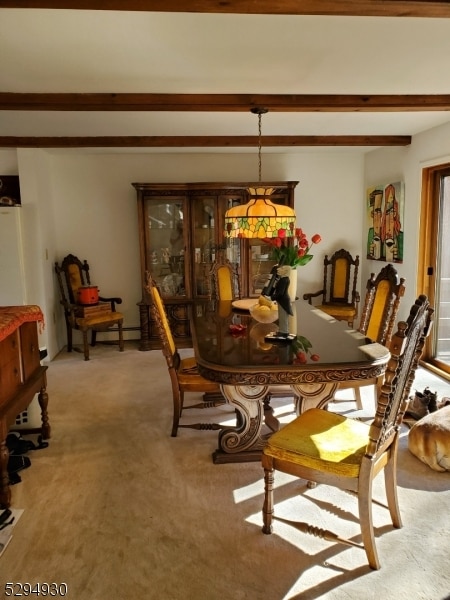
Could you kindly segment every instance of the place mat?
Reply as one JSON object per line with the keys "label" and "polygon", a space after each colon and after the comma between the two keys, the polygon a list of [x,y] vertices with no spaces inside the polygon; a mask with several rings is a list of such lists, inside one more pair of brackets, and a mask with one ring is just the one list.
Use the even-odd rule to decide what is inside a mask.
{"label": "place mat", "polygon": [[240,299],[232,301],[232,307],[237,309],[240,310],[244,310],[249,311],[250,307],[257,303],[259,299],[255,298],[243,298],[245,299]]}

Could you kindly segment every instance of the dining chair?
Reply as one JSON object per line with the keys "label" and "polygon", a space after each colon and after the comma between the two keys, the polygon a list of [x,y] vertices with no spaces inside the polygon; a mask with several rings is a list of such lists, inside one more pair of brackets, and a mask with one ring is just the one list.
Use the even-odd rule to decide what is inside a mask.
{"label": "dining chair", "polygon": [[[181,358],[175,343],[161,296],[155,282],[149,273],[146,273],[146,290],[150,297],[152,314],[159,334],[162,346],[162,352],[166,360],[172,388],[173,408],[172,437],[176,437],[179,428],[188,428],[200,430],[217,430],[225,427],[219,423],[179,423],[184,410],[214,408],[227,402],[221,393],[219,385],[202,377],[198,371],[195,357]],[[184,401],[184,393],[203,393],[203,401],[185,406]]]}
{"label": "dining chair", "polygon": [[88,331],[91,331],[91,346],[95,346],[97,339],[96,334],[100,331],[111,331],[112,327],[117,327],[119,350],[124,351],[123,330],[123,313],[116,311],[116,304],[122,304],[122,299],[118,297],[106,297],[98,296],[98,301],[88,305],[83,305],[79,300],[78,296],[80,288],[91,286],[89,263],[85,259],[83,262],[73,254],[68,254],[61,263],[55,262],[55,268],[60,294],[60,302],[64,309],[67,338],[67,351],[71,352],[73,348],[73,330],[79,330],[83,337],[83,344],[84,360],[89,361]]}
{"label": "dining chair", "polygon": [[[397,495],[396,474],[397,454],[400,428],[414,376],[430,326],[433,312],[426,296],[420,295],[411,309],[407,322],[400,322],[390,344],[390,357],[378,401],[374,422],[370,424],[340,414],[313,408],[306,411],[269,438],[262,455],[262,465],[264,469],[265,494],[263,506],[263,533],[271,534],[273,519],[292,525],[304,533],[309,533],[334,543],[340,543],[364,549],[371,569],[380,569],[380,564],[375,543],[372,513],[372,483],[377,474],[384,472],[386,499],[394,528],[402,527]],[[289,520],[274,516],[274,504],[273,495],[275,470],[291,474],[307,481],[329,485],[356,494],[359,515],[348,515],[351,522],[358,516],[362,539],[362,544],[304,522]],[[337,509],[338,516],[350,512],[347,507],[344,511]]]}
{"label": "dining chair", "polygon": [[[357,331],[366,336],[374,342],[389,346],[401,299],[405,291],[405,279],[398,277],[397,271],[391,263],[382,268],[378,274],[372,273],[367,283],[365,299],[360,322]],[[357,381],[340,382],[338,390],[349,389],[354,390],[356,404],[359,410],[363,409],[360,387],[375,384],[379,393],[383,379],[381,375],[377,378],[363,381]]]}
{"label": "dining chair", "polygon": [[302,298],[312,304],[312,299],[321,297],[321,303],[316,306],[337,320],[345,320],[351,328],[358,315],[358,307],[360,300],[360,296],[357,290],[359,263],[359,256],[353,258],[349,252],[344,249],[340,249],[333,254],[330,259],[326,254],[324,261],[324,272],[323,287],[319,291],[311,293],[305,293]]}
{"label": "dining chair", "polygon": [[210,297],[222,301],[232,301],[240,298],[240,281],[239,264],[233,264],[227,259],[222,260],[218,260],[213,263],[209,272],[209,281]]}

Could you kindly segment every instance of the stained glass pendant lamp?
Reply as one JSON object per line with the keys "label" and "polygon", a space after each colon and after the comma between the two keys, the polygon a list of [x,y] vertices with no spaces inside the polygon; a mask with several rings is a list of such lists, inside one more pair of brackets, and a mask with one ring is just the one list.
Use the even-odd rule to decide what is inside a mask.
{"label": "stained glass pendant lamp", "polygon": [[276,204],[271,201],[270,196],[273,192],[273,188],[265,186],[261,181],[261,115],[267,113],[267,109],[261,108],[255,108],[250,111],[258,115],[259,133],[258,151],[259,167],[259,185],[247,189],[251,199],[245,204],[232,207],[225,214],[225,236],[231,238],[263,238],[278,237],[278,229],[284,229],[286,233],[286,238],[294,235],[296,215],[293,209],[286,205]]}

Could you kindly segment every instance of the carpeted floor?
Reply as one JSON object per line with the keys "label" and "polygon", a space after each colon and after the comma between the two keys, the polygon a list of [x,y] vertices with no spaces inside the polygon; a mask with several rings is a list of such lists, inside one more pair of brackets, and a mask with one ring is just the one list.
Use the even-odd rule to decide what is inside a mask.
{"label": "carpeted floor", "polygon": [[[75,600],[182,600],[248,600],[329,599],[442,600],[450,595],[449,538],[450,473],[435,473],[407,451],[407,427],[403,431],[399,462],[399,496],[404,528],[392,530],[384,503],[382,479],[376,481],[374,515],[381,571],[371,571],[362,550],[337,545],[303,534],[278,521],[270,537],[261,533],[261,510],[263,495],[263,473],[259,463],[213,465],[210,455],[216,447],[217,433],[182,429],[177,438],[171,438],[171,392],[165,364],[160,351],[140,352],[129,342],[123,354],[112,346],[99,346],[91,351],[91,360],[85,363],[80,353],[61,353],[48,367],[49,410],[53,436],[47,449],[30,452],[32,467],[22,472],[22,482],[12,487],[13,507],[25,510],[14,528],[13,538],[0,559],[0,595],[3,599],[5,582],[65,582],[69,588],[66,597]],[[355,497],[322,486],[309,490],[305,481],[279,475],[276,479],[276,514],[288,518],[295,517],[349,536],[359,541]],[[283,422],[293,417],[290,399],[276,399],[273,406]],[[450,386],[418,373],[417,389],[438,382],[443,396]],[[364,416],[373,412],[372,388],[364,388]],[[332,404],[332,410],[349,411],[355,404],[341,402]],[[233,413],[222,410],[222,419],[232,418]]]}

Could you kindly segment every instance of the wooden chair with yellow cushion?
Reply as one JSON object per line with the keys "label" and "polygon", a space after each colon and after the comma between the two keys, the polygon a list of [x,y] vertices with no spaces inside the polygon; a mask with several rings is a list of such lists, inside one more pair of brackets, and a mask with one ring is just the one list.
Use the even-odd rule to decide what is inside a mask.
{"label": "wooden chair with yellow cushion", "polygon": [[333,254],[330,259],[326,255],[324,261],[324,271],[323,288],[317,292],[304,294],[302,298],[312,304],[312,299],[321,297],[321,303],[316,306],[337,320],[346,321],[351,328],[358,315],[358,308],[360,297],[357,287],[359,264],[359,255],[354,259],[346,249],[340,249]]}
{"label": "wooden chair with yellow cushion", "polygon": [[82,262],[72,254],[65,256],[60,266],[56,261],[55,267],[60,293],[60,302],[64,308],[67,337],[67,351],[71,352],[73,348],[73,338],[72,333],[73,329],[81,331],[83,339],[84,360],[89,360],[88,332],[91,331],[91,346],[95,346],[97,338],[97,332],[110,330],[114,327],[117,327],[119,350],[124,351],[123,334],[123,314],[116,310],[116,304],[122,304],[122,299],[118,297],[109,298],[98,296],[98,301],[88,306],[83,306],[78,300],[78,293],[80,288],[91,286],[89,266],[86,260]]}
{"label": "wooden chair with yellow cushion", "polygon": [[223,301],[232,301],[240,298],[240,281],[238,264],[234,265],[226,259],[222,261],[219,260],[214,262],[211,267],[209,274],[209,279],[210,297]]}
{"label": "wooden chair with yellow cushion", "polygon": [[[172,436],[176,438],[179,427],[201,430],[216,430],[224,428],[220,423],[179,423],[184,409],[194,409],[213,408],[226,403],[225,399],[220,392],[219,384],[204,378],[199,374],[195,357],[181,358],[174,340],[161,296],[155,282],[147,272],[146,281],[146,290],[150,297],[152,314],[161,339],[162,351],[167,363],[172,388],[173,406]],[[184,406],[184,396],[187,392],[204,394],[202,402]]]}
{"label": "wooden chair with yellow cushion", "polygon": [[[377,276],[373,273],[367,283],[365,300],[358,331],[375,342],[388,346],[390,342],[401,299],[405,291],[405,278],[399,278],[396,269],[389,263],[381,269]],[[383,378],[380,377],[376,379],[356,382],[344,382],[339,385],[339,389],[354,389],[357,408],[363,409],[360,387],[373,384],[377,385],[379,393]]]}
{"label": "wooden chair with yellow cushion", "polygon": [[[270,437],[263,450],[262,463],[264,469],[265,493],[263,508],[263,533],[272,534],[272,519],[293,525],[302,532],[311,534],[329,541],[364,548],[371,569],[380,569],[380,563],[375,544],[372,514],[372,482],[380,472],[384,472],[386,496],[391,519],[395,529],[402,526],[397,496],[396,468],[399,432],[417,366],[431,322],[433,312],[426,297],[420,295],[411,309],[407,322],[400,322],[390,344],[391,357],[388,363],[373,423],[369,424],[337,413],[319,409],[309,409]],[[301,522],[274,517],[273,491],[275,470],[291,474],[308,481],[324,484],[353,492],[357,497],[359,515],[350,514],[349,519],[353,522],[358,515],[362,538],[362,545],[329,531]],[[337,514],[342,516],[351,511],[346,507],[345,511],[336,509]]]}

